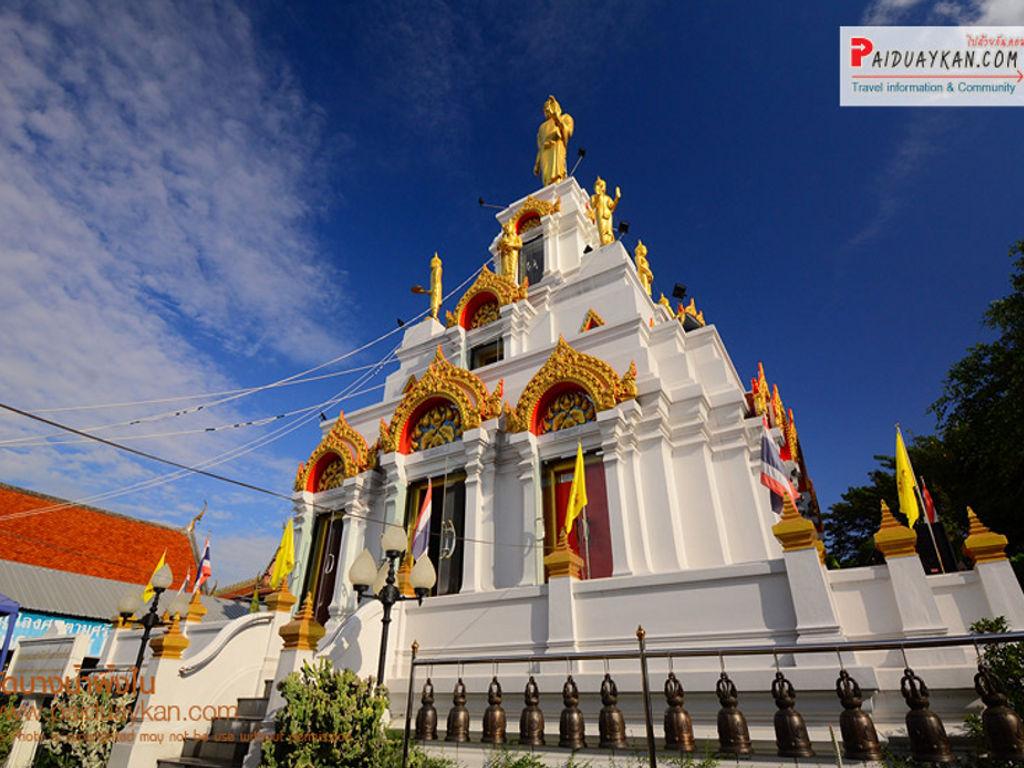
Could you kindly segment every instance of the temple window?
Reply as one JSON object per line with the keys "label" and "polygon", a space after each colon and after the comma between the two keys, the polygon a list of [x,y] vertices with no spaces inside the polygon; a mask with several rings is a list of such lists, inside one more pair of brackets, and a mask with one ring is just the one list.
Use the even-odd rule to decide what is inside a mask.
{"label": "temple window", "polygon": [[470,350],[469,358],[470,362],[469,368],[472,370],[500,361],[504,358],[504,347],[502,337],[496,339],[476,346]]}
{"label": "temple window", "polygon": [[544,434],[574,427],[592,421],[596,420],[596,408],[591,398],[580,388],[567,390],[554,395],[543,405],[538,426],[538,434]]}
{"label": "temple window", "polygon": [[462,438],[463,430],[462,420],[458,408],[448,400],[441,400],[425,410],[418,418],[410,433],[410,452],[424,450],[454,442]]}
{"label": "temple window", "polygon": [[[604,578],[612,575],[612,551],[604,468],[601,456],[595,453],[585,454],[586,486],[588,501],[585,511],[577,520],[568,538],[570,548],[585,560],[583,578]],[[575,455],[544,462],[542,466],[542,478],[545,533],[545,555],[554,549],[558,535],[564,525],[569,495],[573,478]],[[584,535],[585,525],[589,531],[589,536]],[[587,572],[588,559],[590,566]]]}
{"label": "temple window", "polygon": [[529,285],[535,285],[542,280],[544,272],[544,239],[538,227],[537,235],[528,240],[524,236],[519,262],[519,273],[518,278],[520,283],[525,279],[529,280]]}
{"label": "temple window", "polygon": [[[461,588],[464,551],[465,519],[465,474],[460,472],[430,478],[429,485],[431,492],[431,513],[429,535],[428,553],[437,570],[437,583],[432,595],[457,594]],[[411,531],[428,489],[428,480],[425,478],[409,486],[405,517],[407,530]]]}
{"label": "temple window", "polygon": [[329,609],[333,598],[337,572],[337,558],[342,536],[343,520],[340,512],[319,514],[314,525],[312,543],[302,593],[313,595],[314,608],[317,621],[323,625],[329,618]]}

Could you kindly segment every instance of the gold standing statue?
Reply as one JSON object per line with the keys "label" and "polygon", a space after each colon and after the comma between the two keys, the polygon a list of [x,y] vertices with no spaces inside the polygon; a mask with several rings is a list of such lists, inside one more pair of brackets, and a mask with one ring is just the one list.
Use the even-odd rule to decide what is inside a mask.
{"label": "gold standing statue", "polygon": [[614,200],[606,194],[607,184],[601,177],[597,177],[594,186],[594,193],[590,198],[590,206],[588,210],[588,218],[597,224],[601,246],[611,244],[615,240],[612,224],[612,215],[620,201],[621,197],[620,187],[616,187]]}
{"label": "gold standing statue", "polygon": [[537,152],[533,174],[540,176],[545,186],[565,179],[567,175],[566,162],[567,145],[574,129],[574,121],[570,115],[562,112],[560,103],[550,94],[544,104],[543,111],[545,119],[538,129],[537,142]]}
{"label": "gold standing statue", "polygon": [[639,239],[634,253],[637,272],[641,283],[649,296],[652,296],[652,288],[653,274],[650,268],[647,257],[648,249]]}
{"label": "gold standing statue", "polygon": [[442,261],[436,251],[431,261],[430,300],[431,315],[436,321],[442,302]]}
{"label": "gold standing statue", "polygon": [[500,274],[514,282],[518,282],[519,256],[523,244],[521,238],[516,231],[516,221],[510,218],[502,227],[502,233],[498,243],[498,248],[500,260]]}

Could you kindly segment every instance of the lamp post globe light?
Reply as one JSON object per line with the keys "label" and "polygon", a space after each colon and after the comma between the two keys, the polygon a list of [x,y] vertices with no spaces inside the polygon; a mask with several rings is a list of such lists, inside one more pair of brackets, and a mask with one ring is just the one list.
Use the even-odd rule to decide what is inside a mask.
{"label": "lamp post globe light", "polygon": [[[140,620],[143,630],[139,649],[134,666],[137,675],[141,667],[145,653],[145,649],[150,637],[153,628],[161,624],[158,609],[161,594],[168,589],[172,582],[174,574],[166,563],[154,573],[151,583],[154,592],[154,596],[148,611]],[[135,593],[124,596],[118,604],[118,610],[125,625],[129,623],[130,617],[140,611],[146,605]]]}
{"label": "lamp post globe light", "polygon": [[[383,685],[391,610],[395,603],[416,598],[419,604],[436,584],[436,572],[426,552],[416,561],[410,575],[410,580],[416,596],[412,598],[402,594],[396,583],[396,568],[404,556],[407,545],[405,530],[400,526],[391,524],[386,526],[381,542],[384,558],[379,566],[369,551],[364,549],[352,564],[348,576],[360,600],[365,596],[380,601],[383,607],[382,632],[378,663],[377,686]],[[367,595],[368,589],[373,593]]]}

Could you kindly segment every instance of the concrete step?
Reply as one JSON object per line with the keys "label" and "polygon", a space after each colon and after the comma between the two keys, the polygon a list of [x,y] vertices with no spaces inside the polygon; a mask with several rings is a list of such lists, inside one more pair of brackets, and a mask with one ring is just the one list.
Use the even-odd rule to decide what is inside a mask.
{"label": "concrete step", "polygon": [[231,768],[235,763],[191,757],[179,757],[170,759],[158,759],[156,768]]}

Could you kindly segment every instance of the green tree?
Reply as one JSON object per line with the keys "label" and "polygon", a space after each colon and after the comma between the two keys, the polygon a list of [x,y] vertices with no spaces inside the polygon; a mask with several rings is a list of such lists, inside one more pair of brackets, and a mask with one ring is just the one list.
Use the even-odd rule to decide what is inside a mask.
{"label": "green tree", "polygon": [[1010,251],[1014,269],[1011,275],[1012,294],[991,303],[984,316],[984,324],[996,334],[995,340],[974,345],[963,359],[952,366],[946,377],[943,394],[931,408],[938,418],[940,435],[951,455],[955,456],[961,477],[970,479],[967,496],[962,503],[971,505],[988,526],[1009,537],[1011,554],[1024,553],[1024,525],[1019,508],[1020,499],[1024,496],[1024,337],[1024,243],[1022,239]]}
{"label": "green tree", "polygon": [[[985,325],[998,335],[994,341],[975,344],[947,373],[942,395],[929,409],[937,416],[938,434],[914,436],[907,448],[916,473],[925,477],[944,524],[957,550],[966,532],[965,506],[972,505],[987,525],[1010,538],[1010,554],[1016,566],[1024,564],[1024,522],[1014,509],[1024,490],[1024,388],[1024,240],[1011,248],[1013,293],[992,303],[984,316]],[[892,456],[878,455],[879,466],[868,474],[868,484],[850,487],[831,508],[824,521],[828,551],[845,567],[881,562],[872,542],[880,520],[880,500],[884,498],[898,516],[894,463]],[[919,547],[930,546],[923,535],[919,537]]]}

